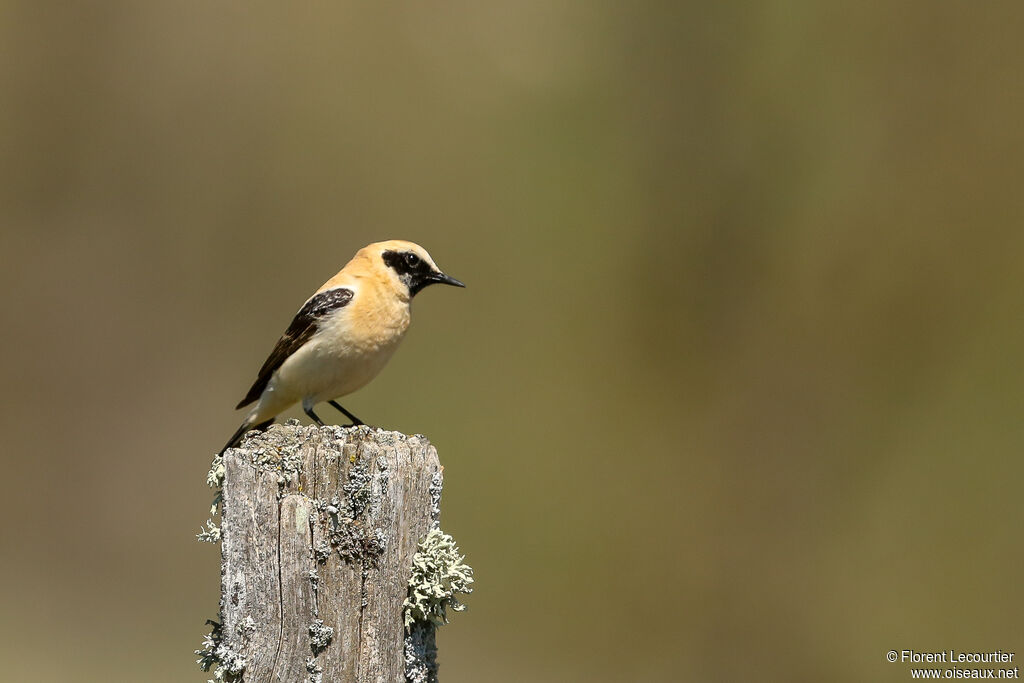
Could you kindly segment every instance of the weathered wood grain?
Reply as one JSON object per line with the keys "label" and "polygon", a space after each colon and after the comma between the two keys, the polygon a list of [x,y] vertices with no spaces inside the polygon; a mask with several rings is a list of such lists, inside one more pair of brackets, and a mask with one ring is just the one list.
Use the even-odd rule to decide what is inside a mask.
{"label": "weathered wood grain", "polygon": [[245,438],[239,448],[227,450],[223,459],[221,644],[225,651],[245,659],[242,680],[248,683],[390,682],[406,679],[403,607],[412,560],[418,543],[435,523],[441,471],[436,451],[426,438],[364,427],[304,427],[291,422]]}

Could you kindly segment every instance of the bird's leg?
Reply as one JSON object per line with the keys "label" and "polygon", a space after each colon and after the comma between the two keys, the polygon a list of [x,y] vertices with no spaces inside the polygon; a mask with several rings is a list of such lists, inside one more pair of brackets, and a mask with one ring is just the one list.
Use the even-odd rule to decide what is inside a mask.
{"label": "bird's leg", "polygon": [[311,406],[308,407],[304,406],[303,408],[305,413],[312,419],[320,426],[325,426],[324,422],[315,414]]}
{"label": "bird's leg", "polygon": [[353,426],[363,425],[364,423],[358,418],[348,411],[338,403],[333,400],[329,400],[328,403],[342,413],[352,421]]}

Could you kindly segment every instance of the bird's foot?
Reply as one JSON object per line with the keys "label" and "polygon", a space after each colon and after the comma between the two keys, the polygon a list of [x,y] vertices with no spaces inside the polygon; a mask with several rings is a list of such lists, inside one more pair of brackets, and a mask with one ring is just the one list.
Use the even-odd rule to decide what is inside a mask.
{"label": "bird's foot", "polygon": [[304,412],[312,419],[313,419],[316,424],[320,426],[325,426],[325,424],[316,414],[311,408],[304,408]]}

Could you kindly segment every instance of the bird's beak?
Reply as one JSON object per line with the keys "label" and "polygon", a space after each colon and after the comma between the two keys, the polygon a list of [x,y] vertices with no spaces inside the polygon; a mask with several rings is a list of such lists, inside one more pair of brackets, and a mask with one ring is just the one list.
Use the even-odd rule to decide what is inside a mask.
{"label": "bird's beak", "polygon": [[433,272],[429,277],[431,282],[450,285],[464,288],[465,284],[458,280],[448,275],[441,272]]}

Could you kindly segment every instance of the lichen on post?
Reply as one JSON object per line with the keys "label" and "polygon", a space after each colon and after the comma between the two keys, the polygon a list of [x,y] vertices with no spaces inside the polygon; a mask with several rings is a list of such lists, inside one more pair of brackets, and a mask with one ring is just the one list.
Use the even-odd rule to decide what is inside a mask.
{"label": "lichen on post", "polygon": [[[472,580],[468,566],[460,565],[442,567],[422,552],[437,547],[442,472],[435,449],[426,438],[366,427],[305,427],[293,420],[263,432],[250,432],[239,446],[214,459],[207,482],[218,490],[210,520],[199,534],[200,540],[222,543],[220,619],[198,653],[200,666],[218,681],[256,683],[275,681],[436,681],[433,639],[434,618],[408,621],[406,603],[417,594],[409,588],[415,562],[422,566],[416,585],[442,602],[435,605],[443,616],[445,604],[458,609],[453,589],[466,593]],[[469,580],[426,588],[424,582],[453,570]],[[219,528],[211,519],[218,510],[221,516]],[[438,557],[451,559],[452,546]]]}
{"label": "lichen on post", "polygon": [[459,595],[472,593],[473,569],[466,564],[453,538],[440,530],[437,520],[435,525],[420,543],[413,559],[413,569],[408,584],[408,595],[404,604],[406,635],[406,679],[411,683],[437,683],[437,672],[435,634],[436,628],[448,622],[447,611],[449,607],[454,611],[463,611],[466,607],[458,599]]}

